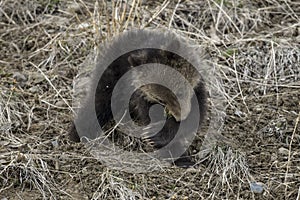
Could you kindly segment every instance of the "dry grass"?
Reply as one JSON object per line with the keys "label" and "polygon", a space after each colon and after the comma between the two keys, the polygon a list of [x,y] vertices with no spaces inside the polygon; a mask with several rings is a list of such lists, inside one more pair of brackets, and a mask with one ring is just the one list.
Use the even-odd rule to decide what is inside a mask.
{"label": "dry grass", "polygon": [[[300,4],[296,1],[273,0],[261,1],[244,0],[240,1],[219,0],[153,1],[132,0],[128,1],[35,0],[16,1],[10,0],[1,0],[0,5],[0,177],[0,198],[17,199],[259,199],[300,199],[300,128],[299,124],[300,106],[300,19]],[[172,167],[147,174],[132,174],[108,169],[95,159],[82,144],[74,144],[68,141],[66,134],[73,114],[72,106],[72,82],[76,75],[88,70],[93,64],[93,55],[98,52],[96,46],[104,40],[128,29],[143,27],[150,28],[168,27],[202,47],[207,53],[208,60],[214,68],[218,70],[223,83],[220,91],[226,98],[226,116],[222,133],[229,140],[213,143],[212,151],[200,164],[199,168],[186,170]],[[252,183],[261,183],[264,189],[262,193],[255,193],[249,189]]]}

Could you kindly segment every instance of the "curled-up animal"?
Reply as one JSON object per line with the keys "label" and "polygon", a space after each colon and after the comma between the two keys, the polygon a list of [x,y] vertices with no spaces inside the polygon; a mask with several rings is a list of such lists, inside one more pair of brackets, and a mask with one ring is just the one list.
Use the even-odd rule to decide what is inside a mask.
{"label": "curled-up animal", "polygon": [[[102,144],[110,144],[119,141],[124,141],[126,136],[136,139],[146,146],[152,147],[144,150],[159,159],[163,159],[182,167],[188,167],[194,165],[194,161],[190,157],[187,150],[194,137],[198,133],[206,115],[207,105],[207,92],[202,73],[206,68],[198,49],[185,42],[182,38],[171,32],[167,31],[141,30],[133,30],[122,34],[102,46],[99,50],[100,51],[90,84],[89,92],[84,102],[79,110],[69,133],[71,140],[79,142],[82,137],[90,139],[105,138]],[[102,137],[105,135],[114,132],[114,137]]]}

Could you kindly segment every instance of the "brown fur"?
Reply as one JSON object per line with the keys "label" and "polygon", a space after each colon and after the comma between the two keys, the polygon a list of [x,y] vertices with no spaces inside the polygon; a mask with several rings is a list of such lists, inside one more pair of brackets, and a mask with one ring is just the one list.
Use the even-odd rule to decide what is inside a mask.
{"label": "brown fur", "polygon": [[[144,49],[128,53],[122,56],[108,67],[105,76],[102,77],[97,86],[95,97],[95,105],[96,113],[98,117],[98,121],[101,127],[106,127],[106,130],[114,125],[112,114],[110,108],[111,88],[113,88],[120,77],[127,71],[137,66],[147,63],[160,63],[171,67],[181,73],[192,87],[196,95],[199,105],[200,116],[199,125],[203,122],[206,111],[206,92],[203,80],[196,69],[179,56],[167,51],[155,49]],[[191,91],[182,89],[182,83],[175,80],[175,91],[171,91],[167,88],[156,84],[145,85],[139,88],[132,97],[130,103],[130,114],[134,121],[142,125],[147,125],[150,123],[149,112],[150,107],[155,104],[159,104],[165,107],[165,109],[169,116],[162,130],[154,136],[143,138],[147,141],[152,143],[155,148],[160,148],[168,144],[175,136],[181,121],[191,119],[192,116],[190,116],[192,95]],[[73,123],[70,132],[70,139],[79,143],[80,138]],[[187,166],[192,164],[191,160],[182,157],[174,163],[181,166]],[[147,74],[139,73],[134,76],[129,84],[133,85],[139,81],[143,76],[147,76]],[[181,102],[184,107],[180,107],[179,102]],[[154,73],[163,74],[163,71]],[[181,99],[177,100],[176,96],[177,96]],[[122,94],[120,94],[120,98],[122,98]]]}

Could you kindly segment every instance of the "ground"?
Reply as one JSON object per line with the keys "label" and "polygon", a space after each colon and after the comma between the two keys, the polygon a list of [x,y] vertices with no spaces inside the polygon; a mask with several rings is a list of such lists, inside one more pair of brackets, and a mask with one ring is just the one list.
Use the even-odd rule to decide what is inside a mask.
{"label": "ground", "polygon": [[[270,0],[266,1],[193,0],[181,1],[118,1],[27,0],[21,1],[5,0],[0,2],[0,161],[0,199],[247,199],[300,199],[300,35],[300,4],[295,1]],[[125,30],[144,27],[149,28],[169,27],[177,33],[191,40],[205,51],[208,62],[217,70],[222,81],[221,92],[226,98],[224,124],[221,134],[227,138],[226,142],[218,141],[204,160],[197,168],[185,169],[172,166],[156,172],[136,174],[111,169],[93,157],[84,145],[69,141],[67,134],[72,118],[73,81],[84,65],[87,65],[89,56],[100,43]]]}

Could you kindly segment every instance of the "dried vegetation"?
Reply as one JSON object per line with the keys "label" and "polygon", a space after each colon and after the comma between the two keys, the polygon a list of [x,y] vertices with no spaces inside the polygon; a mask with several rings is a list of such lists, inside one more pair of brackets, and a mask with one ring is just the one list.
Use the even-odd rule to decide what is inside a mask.
{"label": "dried vegetation", "polygon": [[[265,1],[247,0],[211,0],[147,1],[135,0],[125,1],[37,0],[1,0],[0,5],[0,175],[0,199],[204,199],[300,199],[300,35],[300,4],[295,0],[269,0]],[[167,27],[202,46],[208,54],[208,59],[221,73],[226,101],[226,117],[222,134],[232,141],[232,145],[217,143],[208,157],[195,169],[166,168],[162,171],[145,174],[132,174],[109,169],[93,158],[82,144],[74,144],[67,140],[67,130],[72,117],[72,81],[89,55],[100,42],[129,28],[152,28]]]}

